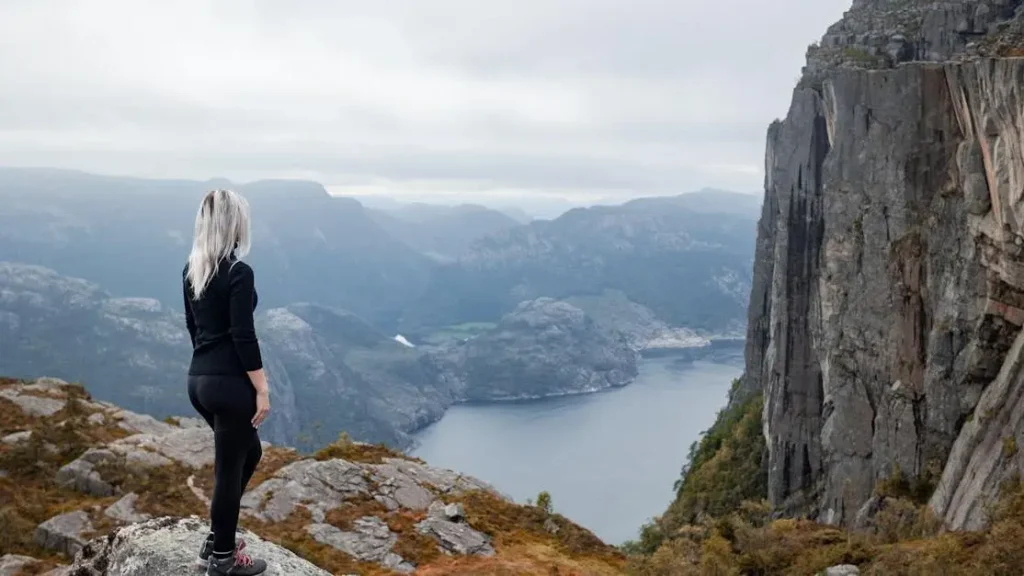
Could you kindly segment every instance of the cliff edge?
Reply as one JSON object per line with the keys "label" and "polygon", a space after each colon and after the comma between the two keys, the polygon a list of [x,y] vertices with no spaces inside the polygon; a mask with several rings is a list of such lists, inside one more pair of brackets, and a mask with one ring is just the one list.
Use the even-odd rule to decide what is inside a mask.
{"label": "cliff edge", "polygon": [[[94,400],[83,387],[45,377],[31,382],[0,379],[0,575],[43,574],[50,576],[119,576],[190,573],[208,526],[206,519],[213,486],[213,434],[203,421],[190,418],[158,420]],[[622,554],[549,508],[517,505],[481,480],[427,464],[382,446],[353,442],[344,437],[312,455],[264,444],[264,456],[241,502],[240,531],[253,552],[271,565],[268,575],[385,574],[621,574],[624,561]]]}
{"label": "cliff edge", "polygon": [[1017,477],[1024,462],[1015,447],[1024,440],[1024,382],[1020,374],[1024,316],[1024,57],[1024,4],[1019,0],[990,0],[955,2],[859,0],[808,54],[808,62],[786,118],[771,125],[767,136],[765,192],[749,312],[746,373],[739,396],[764,393],[763,430],[767,445],[768,498],[777,511],[833,524],[852,524],[858,513],[868,514],[877,484],[898,474],[935,491],[930,505],[951,529],[978,528],[985,524],[984,510],[1005,481]]}

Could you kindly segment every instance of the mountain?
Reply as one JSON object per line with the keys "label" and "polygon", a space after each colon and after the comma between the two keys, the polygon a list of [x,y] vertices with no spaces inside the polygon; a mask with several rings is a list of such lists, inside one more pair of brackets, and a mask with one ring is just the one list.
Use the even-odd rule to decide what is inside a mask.
{"label": "mountain", "polygon": [[518,225],[517,221],[501,212],[477,205],[446,206],[414,203],[390,211],[370,210],[370,217],[384,230],[410,247],[436,260],[443,261],[453,261],[474,242],[490,234],[502,232]]}
{"label": "mountain", "polygon": [[[163,422],[94,400],[85,388],[48,377],[28,381],[0,379],[0,555],[0,573],[93,576],[145,576],[195,573],[196,549],[210,528],[205,519],[213,491],[214,433],[200,420],[180,416]],[[480,479],[434,466],[378,445],[359,444],[342,437],[313,455],[264,443],[263,458],[242,499],[239,529],[251,554],[270,563],[269,575],[326,576],[333,574],[424,574],[471,575],[579,573],[607,576],[623,573],[624,555],[552,509],[549,498],[546,506],[517,504]]]}
{"label": "mountain", "polygon": [[[757,200],[743,194],[701,193],[667,197],[638,199],[621,205],[573,209],[553,221],[536,221],[482,238],[461,255],[457,262],[437,268],[421,299],[408,307],[401,321],[402,333],[423,335],[444,327],[471,322],[493,322],[525,300],[548,297],[557,299],[619,291],[632,301],[649,309],[667,323],[712,334],[739,331],[749,291],[757,206]],[[730,206],[726,212],[717,212],[715,206]]]}
{"label": "mountain", "polygon": [[192,409],[183,388],[192,348],[186,331],[182,330],[184,318],[155,299],[114,297],[96,285],[81,279],[65,277],[43,267],[0,262],[0,371],[13,376],[48,374],[66,378],[80,378],[89,382],[98,398],[116,400],[132,409],[149,413],[184,413]]}
{"label": "mountain", "polygon": [[[37,264],[102,285],[117,296],[148,296],[171,306],[180,306],[180,272],[190,247],[195,212],[204,191],[216,183],[179,180],[156,180],[100,176],[64,170],[0,169],[0,260]],[[252,207],[254,247],[250,260],[257,272],[261,302],[271,307],[307,301],[347,309],[382,326],[392,325],[407,302],[417,298],[427,282],[432,265],[429,259],[382,230],[356,200],[331,197],[320,184],[298,181],[264,181],[235,186],[246,196]]]}
{"label": "mountain", "polygon": [[452,372],[462,383],[462,397],[470,401],[517,400],[592,392],[627,385],[637,376],[637,354],[621,333],[601,326],[577,307],[547,297],[523,303],[501,320],[495,328],[457,344],[444,351]]}
{"label": "mountain", "polygon": [[[746,347],[746,370],[713,428],[692,447],[671,507],[642,531],[636,562],[648,573],[684,573],[713,561],[722,573],[818,573],[832,564],[856,564],[835,574],[1010,574],[1019,572],[1024,550],[1011,535],[1024,531],[1021,443],[1024,439],[1024,249],[1024,215],[1020,202],[1024,171],[1024,2],[997,0],[954,2],[855,0],[851,9],[810,50],[787,116],[768,127],[764,207],[758,228]],[[725,532],[700,528],[729,525]]]}
{"label": "mountain", "polygon": [[299,304],[271,310],[259,316],[257,329],[266,348],[265,365],[271,377],[275,393],[287,407],[282,417],[271,418],[266,426],[275,436],[302,445],[321,446],[343,430],[358,439],[386,443],[393,446],[407,446],[410,440],[406,434],[438,420],[447,408],[457,400],[458,390],[431,356],[389,338],[361,319],[349,313],[311,304]]}
{"label": "mountain", "polygon": [[[417,348],[403,344],[352,313],[316,304],[296,304],[264,310],[262,300],[255,319],[264,359],[273,391],[273,415],[262,429],[265,437],[273,442],[318,449],[344,431],[356,439],[402,447],[410,445],[409,434],[439,419],[453,403],[470,400],[557,396],[625,385],[636,375],[636,354],[619,332],[599,325],[570,305],[547,300],[524,305],[495,326],[488,326],[468,342],[442,342]],[[45,373],[60,378],[81,378],[99,399],[159,417],[193,412],[183,388],[191,351],[182,313],[150,298],[114,297],[93,282],[63,276],[39,266],[0,262],[0,372],[21,378]]]}

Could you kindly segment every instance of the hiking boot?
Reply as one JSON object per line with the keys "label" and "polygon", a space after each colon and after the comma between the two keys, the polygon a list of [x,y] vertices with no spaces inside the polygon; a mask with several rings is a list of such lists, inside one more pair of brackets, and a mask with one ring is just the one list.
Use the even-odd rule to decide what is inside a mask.
{"label": "hiking boot", "polygon": [[[214,534],[209,534],[201,546],[198,556],[197,565],[201,566],[204,570],[208,566],[209,560],[213,552]],[[247,546],[243,539],[239,538],[236,541],[236,551],[241,551]]]}
{"label": "hiking boot", "polygon": [[235,553],[230,557],[221,559],[211,554],[206,572],[207,576],[255,576],[263,574],[267,569],[267,564],[264,560],[253,559],[236,547]]}

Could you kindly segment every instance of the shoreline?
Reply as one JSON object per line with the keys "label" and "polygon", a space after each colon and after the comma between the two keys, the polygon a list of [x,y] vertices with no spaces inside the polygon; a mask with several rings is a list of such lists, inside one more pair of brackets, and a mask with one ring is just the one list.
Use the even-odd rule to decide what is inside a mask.
{"label": "shoreline", "polygon": [[[468,401],[464,400],[455,401],[445,408],[437,419],[403,432],[410,438],[410,446],[401,448],[402,452],[409,453],[415,450],[420,444],[412,437],[442,420],[452,406],[479,406],[540,403],[546,401],[579,396],[587,396],[611,392],[633,385],[635,378],[622,385],[602,387],[592,390],[563,392],[517,398]],[[737,357],[741,360],[745,345],[745,339],[733,339],[723,338],[712,340],[710,344],[705,346],[682,348],[667,348],[644,351],[640,355],[640,361],[674,358],[687,363],[716,358],[724,359]]]}

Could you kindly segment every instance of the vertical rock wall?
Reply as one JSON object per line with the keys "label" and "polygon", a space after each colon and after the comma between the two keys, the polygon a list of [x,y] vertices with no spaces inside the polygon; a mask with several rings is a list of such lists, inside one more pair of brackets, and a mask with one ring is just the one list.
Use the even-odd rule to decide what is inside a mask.
{"label": "vertical rock wall", "polygon": [[[760,227],[750,312],[745,390],[761,389],[765,395],[765,434],[769,450],[769,498],[784,513],[808,515],[829,523],[849,522],[872,494],[876,483],[896,472],[940,484],[932,504],[955,526],[977,525],[981,502],[993,495],[993,486],[1017,469],[1017,459],[991,456],[996,436],[1005,437],[1022,420],[1011,407],[1018,398],[1015,356],[1008,354],[1024,320],[1024,270],[1021,266],[1024,182],[1024,100],[1018,95],[1024,83],[1024,58],[941,63],[916,62],[881,71],[841,66],[796,89],[788,117],[770,128],[766,156],[766,198]],[[983,392],[1006,413],[1001,419],[979,418],[975,409]]]}

